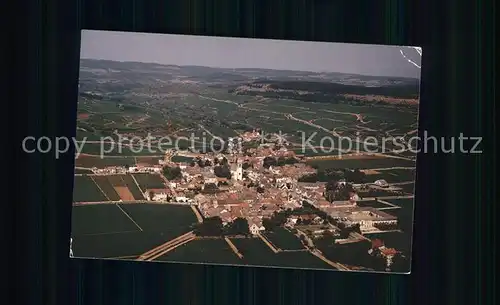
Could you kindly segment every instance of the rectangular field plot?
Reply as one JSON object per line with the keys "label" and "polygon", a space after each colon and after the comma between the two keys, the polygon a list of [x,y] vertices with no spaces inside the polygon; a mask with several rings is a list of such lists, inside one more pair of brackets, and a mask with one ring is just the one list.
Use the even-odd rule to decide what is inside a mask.
{"label": "rectangular field plot", "polygon": [[140,156],[135,158],[136,162],[136,164],[146,165],[151,166],[159,164],[159,160],[163,160],[163,157],[157,157],[151,156],[153,157],[148,156],[144,157],[145,156]]}
{"label": "rectangular field plot", "polygon": [[390,207],[390,206],[379,201],[371,200],[369,201],[359,201],[357,202],[357,206],[362,207],[370,207],[378,209],[379,208],[385,208]]}
{"label": "rectangular field plot", "polygon": [[306,251],[290,252],[283,252],[275,253],[270,250],[267,245],[264,244],[263,241],[257,238],[253,238],[249,239],[230,239],[243,256],[242,263],[246,265],[279,267],[298,268],[311,268],[332,269],[332,267]]}
{"label": "rectangular field plot", "polygon": [[122,199],[123,200],[143,200],[144,198],[143,194],[136,184],[133,178],[129,173],[125,175],[109,175],[107,176],[110,182],[113,186]]}
{"label": "rectangular field plot", "polygon": [[402,207],[398,209],[390,210],[386,211],[393,215],[398,217],[398,223],[400,228],[406,233],[410,234],[410,237],[407,238],[411,240],[411,231],[412,233],[413,225],[414,201],[412,197],[407,199],[393,199],[383,200],[390,203]]}
{"label": "rectangular field plot", "polygon": [[409,207],[413,206],[414,202],[414,199],[412,198],[403,198],[399,199],[391,199],[383,200],[392,204],[403,207]]}
{"label": "rectangular field plot", "polygon": [[251,238],[247,239],[231,239],[231,241],[242,255],[243,255],[242,264],[251,265],[273,265],[276,261],[275,253],[261,240],[258,238]]}
{"label": "rectangular field plot", "polygon": [[135,179],[139,185],[141,189],[142,193],[146,191],[146,189],[163,188],[165,187],[165,183],[163,179],[161,178],[159,174],[154,174],[140,173],[138,174],[132,174]]}
{"label": "rectangular field plot", "polygon": [[100,168],[104,168],[110,166],[127,166],[135,164],[135,161],[133,157],[107,157],[101,158],[98,156],[79,155],[75,162],[76,167],[90,168],[95,167]]}
{"label": "rectangular field plot", "polygon": [[172,230],[181,229],[185,232],[189,231],[191,225],[197,223],[197,219],[192,210],[189,206],[161,204],[121,204],[121,208],[127,212],[139,225],[144,231],[151,232],[162,232],[167,233]]}
{"label": "rectangular field plot", "polygon": [[100,188],[104,193],[108,199],[112,201],[116,201],[120,200],[120,196],[119,195],[108,179],[108,177],[106,176],[90,176],[94,181]]}
{"label": "rectangular field plot", "polygon": [[75,180],[73,192],[73,202],[100,202],[108,200],[91,178],[88,176],[75,176]]}
{"label": "rectangular field plot", "polygon": [[73,206],[72,211],[72,236],[108,234],[119,232],[141,231],[116,204],[96,204],[96,205],[78,206]]}
{"label": "rectangular field plot", "polygon": [[309,252],[307,251],[301,251],[299,252],[281,252],[276,255],[276,262],[274,266],[278,267],[299,268],[326,269],[335,269],[334,267],[326,263]]}
{"label": "rectangular field plot", "polygon": [[157,155],[161,153],[152,149],[151,152],[146,146],[142,148],[139,144],[132,147],[121,145],[118,143],[106,143],[88,143],[83,147],[82,152],[83,153],[92,155],[96,155],[100,156],[101,154],[105,157],[103,159],[120,157],[122,156],[126,157],[129,156],[131,157],[137,155],[147,156],[152,155]]}
{"label": "rectangular field plot", "polygon": [[298,238],[292,233],[284,228],[278,227],[273,230],[273,232],[269,232],[264,235],[274,246],[283,250],[295,250],[304,249],[304,247]]}
{"label": "rectangular field plot", "polygon": [[217,264],[241,264],[241,260],[237,256],[231,249],[224,239],[202,239],[198,240],[194,240],[178,247],[164,255],[156,259],[155,261],[162,261],[169,262],[167,261],[177,262]]}
{"label": "rectangular field plot", "polygon": [[[72,245],[74,256],[84,258],[109,258],[134,259],[146,252],[176,237],[157,232],[150,233],[138,231],[140,232],[132,232],[98,235],[93,235],[73,236],[73,245]],[[177,234],[177,236],[182,234],[183,232]]]}
{"label": "rectangular field plot", "polygon": [[308,161],[307,163],[311,165],[316,165],[319,169],[336,168],[362,169],[379,168],[402,167],[414,167],[416,162],[408,160],[389,158],[364,158],[362,159],[347,159],[325,160],[320,160]]}
{"label": "rectangular field plot", "polygon": [[411,194],[414,194],[415,190],[415,183],[410,183],[412,184],[406,184],[398,186],[402,189],[403,192]]}
{"label": "rectangular field plot", "polygon": [[368,182],[373,182],[380,179],[384,179],[389,183],[396,183],[410,181],[415,181],[415,169],[394,169],[392,170],[385,170],[377,171],[377,173],[371,173],[367,174],[366,178]]}

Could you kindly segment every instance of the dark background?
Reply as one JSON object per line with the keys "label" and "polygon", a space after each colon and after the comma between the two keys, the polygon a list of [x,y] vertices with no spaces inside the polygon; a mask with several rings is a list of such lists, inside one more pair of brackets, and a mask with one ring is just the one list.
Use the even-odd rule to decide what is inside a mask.
{"label": "dark background", "polygon": [[[299,304],[458,304],[475,305],[491,303],[492,299],[487,293],[494,285],[493,253],[495,196],[494,127],[494,19],[494,1],[390,1],[325,0],[207,1],[182,0],[172,1],[81,1],[60,0],[56,1],[10,1],[16,11],[2,10],[13,17],[5,35],[7,56],[3,58],[9,68],[2,69],[8,80],[7,121],[9,134],[14,134],[13,155],[4,166],[15,166],[15,171],[4,175],[13,185],[7,190],[10,200],[4,203],[13,213],[2,213],[8,243],[3,248],[4,289],[15,297],[15,301],[2,304],[90,304],[254,304],[258,305]],[[418,156],[413,270],[411,275],[391,275],[233,267],[68,260],[73,172],[73,153],[57,160],[51,154],[23,154],[20,140],[26,136],[74,136],[76,125],[76,104],[80,28],[267,38],[408,45],[423,46],[420,128],[435,136],[483,136],[482,155],[430,154]]]}

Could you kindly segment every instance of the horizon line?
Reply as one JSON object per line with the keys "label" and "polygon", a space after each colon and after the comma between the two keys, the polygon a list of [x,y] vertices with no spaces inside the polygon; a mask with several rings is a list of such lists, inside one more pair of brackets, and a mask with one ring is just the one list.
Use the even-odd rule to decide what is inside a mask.
{"label": "horizon line", "polygon": [[197,65],[182,65],[159,63],[154,61],[148,62],[141,61],[123,60],[115,60],[99,58],[88,58],[80,57],[80,60],[86,60],[107,61],[123,63],[131,63],[154,64],[164,66],[187,67],[201,67],[215,69],[231,70],[244,69],[279,71],[294,72],[300,72],[316,74],[332,73],[349,75],[358,76],[363,76],[381,78],[385,78],[408,79],[420,81],[421,77],[399,76],[392,76],[378,75],[364,74],[343,72],[333,71],[325,71],[319,72],[304,70],[289,70],[277,69],[263,68],[241,67],[228,68],[211,66]]}

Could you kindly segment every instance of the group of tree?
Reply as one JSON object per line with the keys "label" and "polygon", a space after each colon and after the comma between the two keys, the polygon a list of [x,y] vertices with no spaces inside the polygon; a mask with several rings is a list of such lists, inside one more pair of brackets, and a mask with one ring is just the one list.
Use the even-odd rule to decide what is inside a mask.
{"label": "group of tree", "polygon": [[178,167],[174,167],[164,166],[162,170],[163,175],[169,180],[175,180],[182,177],[182,172],[180,168]]}
{"label": "group of tree", "polygon": [[245,170],[246,170],[251,167],[253,167],[253,165],[247,162],[244,162],[242,165],[242,169]]}
{"label": "group of tree", "polygon": [[294,164],[299,162],[296,158],[292,157],[287,157],[289,158],[283,157],[274,158],[276,157],[267,156],[269,157],[265,157],[263,161],[263,167],[268,168],[271,166],[281,166]]}
{"label": "group of tree", "polygon": [[354,191],[352,184],[348,183],[339,183],[338,181],[332,180],[326,184],[324,197],[330,202],[348,200],[351,196],[351,195]]}
{"label": "group of tree", "polygon": [[303,176],[298,179],[299,182],[306,182],[311,183],[320,182],[337,181],[344,178],[347,182],[358,184],[367,183],[366,174],[358,169],[351,170],[349,169],[337,169],[333,168],[323,169],[317,169],[317,173],[313,174],[308,174]]}
{"label": "group of tree", "polygon": [[248,221],[244,218],[236,218],[233,222],[229,223],[223,230],[224,234],[229,235],[246,235],[250,234]]}
{"label": "group of tree", "polygon": [[214,167],[214,173],[217,177],[231,179],[232,176],[230,168],[226,163],[225,165],[221,165]]}
{"label": "group of tree", "polygon": [[351,233],[357,233],[361,234],[360,226],[359,224],[355,224],[350,226],[346,226],[342,223],[340,223],[336,226],[340,228],[339,237],[339,238],[344,239],[348,238],[349,237]]}
{"label": "group of tree", "polygon": [[336,237],[335,234],[328,230],[325,230],[322,235],[314,240],[314,245],[319,249],[324,249],[334,245],[336,241]]}
{"label": "group of tree", "polygon": [[366,174],[358,169],[353,169],[355,170],[346,170],[344,173],[344,179],[345,177],[346,181],[351,182],[356,184],[360,184],[365,183],[367,182],[366,175]]}
{"label": "group of tree", "polygon": [[222,234],[223,224],[221,218],[217,216],[206,218],[205,218],[202,223],[198,224],[195,229],[194,231],[196,235],[201,236],[221,236]]}
{"label": "group of tree", "polygon": [[238,235],[246,235],[250,234],[249,230],[248,221],[244,218],[237,218],[232,222],[224,226],[222,221],[219,216],[216,216],[207,218],[201,223],[197,225],[194,231],[196,235],[201,236],[215,236]]}
{"label": "group of tree", "polygon": [[270,218],[263,218],[263,225],[267,230],[271,231],[275,228],[284,225],[287,221],[289,217],[295,215],[295,216],[308,215],[316,215],[326,221],[332,220],[332,218],[323,211],[320,210],[305,201],[304,201],[301,207],[293,209],[288,209],[273,213]]}
{"label": "group of tree", "polygon": [[212,162],[208,159],[202,160],[204,159],[198,158],[197,159],[193,159],[190,163],[190,166],[193,167],[197,165],[201,168],[212,166]]}
{"label": "group of tree", "polygon": [[[418,82],[411,81],[406,81],[400,84],[392,86],[376,87],[366,87],[361,85],[357,85],[330,83],[311,81],[300,81],[278,80],[259,80],[255,83],[265,85],[273,89],[284,89],[288,91],[278,92],[281,93],[285,93],[302,91],[306,91],[311,94],[320,93],[316,95],[325,95],[329,97],[329,101],[331,102],[333,96],[348,94],[369,95],[379,95],[404,98],[413,98],[418,96]],[[301,94],[296,93],[299,97]],[[260,94],[263,92],[258,92],[256,93]],[[271,91],[270,93],[276,93]]]}

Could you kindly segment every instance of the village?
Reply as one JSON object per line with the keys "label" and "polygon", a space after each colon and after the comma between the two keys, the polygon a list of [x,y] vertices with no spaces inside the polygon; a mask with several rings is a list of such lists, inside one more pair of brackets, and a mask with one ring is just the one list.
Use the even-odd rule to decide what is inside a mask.
{"label": "village", "polygon": [[[361,203],[384,202],[390,210],[391,204],[383,199],[412,197],[401,193],[399,188],[381,179],[367,183],[355,183],[344,178],[326,182],[304,182],[304,178],[316,175],[318,170],[301,161],[303,157],[281,145],[268,143],[237,152],[229,148],[225,154],[208,153],[195,155],[168,149],[163,159],[158,160],[158,164],[136,164],[132,166],[113,166],[102,168],[92,168],[93,175],[99,176],[133,174],[146,174],[160,177],[163,181],[163,187],[142,188],[142,195],[147,203],[186,205],[191,207],[201,225],[211,226],[213,222],[205,220],[219,219],[222,227],[229,227],[237,220],[244,222],[249,229],[243,231],[259,238],[277,226],[294,233],[306,248],[317,251],[315,243],[326,236],[331,237],[331,241],[337,244],[346,244],[370,240],[364,234],[398,231],[398,218],[380,209]],[[388,266],[399,250],[385,247],[376,239],[373,243],[377,251],[386,257]],[[246,142],[251,142],[255,136],[255,132],[243,134],[241,139]],[[187,159],[180,162],[172,161],[180,155]],[[208,235],[218,235],[208,230]],[[348,172],[355,172],[351,169],[344,169]],[[188,156],[194,156],[189,162]]]}

